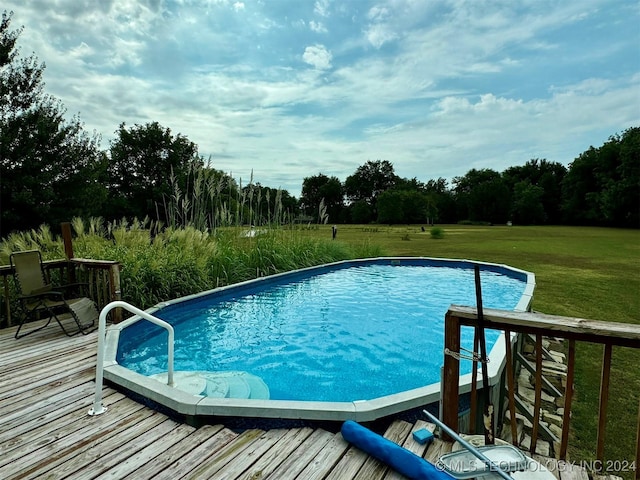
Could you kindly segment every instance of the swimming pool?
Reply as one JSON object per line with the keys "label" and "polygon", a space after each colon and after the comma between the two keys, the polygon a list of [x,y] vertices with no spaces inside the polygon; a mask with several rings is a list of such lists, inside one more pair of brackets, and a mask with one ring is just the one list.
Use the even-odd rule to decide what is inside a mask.
{"label": "swimming pool", "polygon": [[[420,258],[381,258],[342,262],[272,276],[203,293],[157,306],[151,314],[172,324],[175,329],[175,368],[178,373],[178,389],[163,391],[159,398],[170,392],[170,408],[176,407],[176,397],[192,397],[188,405],[179,407],[196,415],[264,416],[281,418],[346,419],[371,419],[438,400],[443,347],[444,316],[450,304],[475,305],[473,263],[467,261]],[[130,388],[135,385],[157,397],[159,386],[170,388],[158,381],[166,378],[167,364],[166,332],[149,323],[133,318],[109,329],[111,360],[104,377]],[[481,267],[484,307],[514,310],[528,310],[533,292],[534,278],[532,274],[505,266],[483,263]],[[496,332],[487,332],[488,349],[494,346],[491,356],[499,356],[504,343]],[[472,332],[467,333],[463,346],[471,348]],[[468,375],[472,364],[462,365]],[[494,362],[500,368],[500,358]]]}

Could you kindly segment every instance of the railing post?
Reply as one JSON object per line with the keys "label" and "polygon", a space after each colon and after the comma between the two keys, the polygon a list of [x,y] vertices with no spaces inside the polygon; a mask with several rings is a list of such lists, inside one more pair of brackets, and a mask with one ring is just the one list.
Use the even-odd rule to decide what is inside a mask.
{"label": "railing post", "polygon": [[475,352],[480,352],[479,341],[479,329],[474,327],[474,345],[473,349],[474,355],[474,359],[472,362],[471,397],[470,401],[469,434],[475,434],[477,418],[477,377],[478,363],[475,359]]}
{"label": "railing post", "polygon": [[596,457],[601,463],[604,458],[604,449],[606,426],[606,415],[608,403],[609,380],[611,364],[612,347],[611,343],[606,343],[604,347],[600,388],[599,409],[598,421],[597,444]]}
{"label": "railing post", "polygon": [[[63,240],[66,259],[67,261],[67,283],[76,283],[76,277],[75,266],[69,262],[74,258],[73,246],[72,239],[71,224],[67,222],[60,223],[61,227]],[[60,271],[60,277],[62,280],[62,268]]]}
{"label": "railing post", "polygon": [[640,479],[640,401],[639,401],[638,424],[637,428],[636,447],[636,464],[635,462],[636,469],[635,478],[636,480]]}
{"label": "railing post", "polygon": [[[444,359],[443,378],[442,401],[442,421],[450,428],[454,431],[458,431],[458,407],[459,385],[459,360],[453,356],[445,354]],[[459,318],[447,313],[445,320],[445,351],[456,353],[460,352],[460,323]],[[445,434],[445,439],[448,439],[449,435]]]}
{"label": "railing post", "polygon": [[61,226],[63,240],[65,253],[67,261],[74,258],[71,229],[71,224],[68,222],[64,222],[60,224]]}
{"label": "railing post", "polygon": [[[109,269],[110,298],[111,301],[121,301],[120,270],[120,264],[118,263],[112,265]],[[115,308],[113,313],[113,317],[112,319],[113,323],[118,323],[122,321],[122,308]]]}
{"label": "railing post", "polygon": [[564,410],[564,414],[562,422],[562,433],[560,450],[560,454],[559,456],[561,460],[566,460],[567,455],[571,413],[572,398],[574,389],[575,355],[575,340],[570,338],[567,360],[567,372],[565,392]]}
{"label": "railing post", "polygon": [[535,345],[536,359],[535,392],[534,411],[532,423],[533,425],[531,438],[530,453],[535,453],[537,444],[540,417],[542,386],[542,336],[540,333],[536,333],[536,341]]}
{"label": "railing post", "polygon": [[515,382],[513,364],[514,357],[513,357],[511,341],[511,332],[509,329],[505,329],[504,333],[505,337],[506,359],[506,371],[508,390],[508,402],[510,417],[510,423],[512,439],[512,444],[518,447],[517,424],[515,406]]}

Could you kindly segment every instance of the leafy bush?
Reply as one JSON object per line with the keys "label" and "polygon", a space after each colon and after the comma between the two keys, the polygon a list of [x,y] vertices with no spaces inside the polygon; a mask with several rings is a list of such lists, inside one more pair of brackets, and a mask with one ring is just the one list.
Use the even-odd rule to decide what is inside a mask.
{"label": "leafy bush", "polygon": [[440,227],[435,227],[435,226],[430,229],[430,237],[433,239],[442,239],[444,236],[444,231],[445,230]]}

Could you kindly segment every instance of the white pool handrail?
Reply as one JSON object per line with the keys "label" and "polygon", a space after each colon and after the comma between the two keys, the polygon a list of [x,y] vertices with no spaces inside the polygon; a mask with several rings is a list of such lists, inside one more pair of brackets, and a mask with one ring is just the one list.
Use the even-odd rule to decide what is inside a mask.
{"label": "white pool handrail", "polygon": [[107,408],[102,405],[102,397],[104,362],[106,335],[106,315],[114,308],[123,308],[140,317],[166,329],[168,333],[168,379],[167,384],[172,387],[175,386],[174,379],[174,329],[170,324],[139,309],[123,301],[113,301],[105,306],[102,310],[99,316],[98,345],[96,371],[96,387],[93,407],[87,412],[91,416],[99,415],[106,412]]}

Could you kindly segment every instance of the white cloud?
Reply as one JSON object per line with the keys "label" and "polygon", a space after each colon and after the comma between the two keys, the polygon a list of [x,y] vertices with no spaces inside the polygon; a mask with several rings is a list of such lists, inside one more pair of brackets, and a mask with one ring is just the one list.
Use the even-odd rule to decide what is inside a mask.
{"label": "white cloud", "polygon": [[330,1],[328,0],[316,0],[316,1],[314,5],[314,12],[318,15],[324,17],[328,17],[329,15],[329,11]]}
{"label": "white cloud", "polygon": [[84,42],[82,42],[76,47],[71,49],[69,52],[70,57],[82,59],[92,56],[96,52]]}
{"label": "white cloud", "polygon": [[391,42],[399,37],[397,31],[411,24],[406,22],[410,17],[413,10],[411,5],[403,4],[403,2],[395,3],[390,2],[388,6],[378,4],[370,8],[366,14],[366,17],[370,22],[364,31],[365,36],[370,45],[377,49],[381,48],[385,44]]}
{"label": "white cloud", "polygon": [[369,11],[367,15],[367,19],[374,21],[381,21],[385,19],[389,16],[389,10],[385,7],[377,6],[373,6]]}
{"label": "white cloud", "polygon": [[322,22],[316,22],[312,20],[312,21],[309,22],[309,26],[311,30],[317,33],[327,33],[327,29]]}
{"label": "white cloud", "polygon": [[317,44],[315,45],[306,47],[302,57],[304,62],[310,65],[319,70],[325,70],[331,68],[332,54],[322,45]]}
{"label": "white cloud", "polygon": [[384,44],[395,40],[398,36],[395,32],[391,31],[387,25],[381,24],[374,24],[368,28],[365,34],[369,43],[377,49],[381,48]]}
{"label": "white cloud", "polygon": [[233,5],[234,10],[238,12],[239,11],[241,11],[245,9],[245,5],[244,2],[236,1]]}

